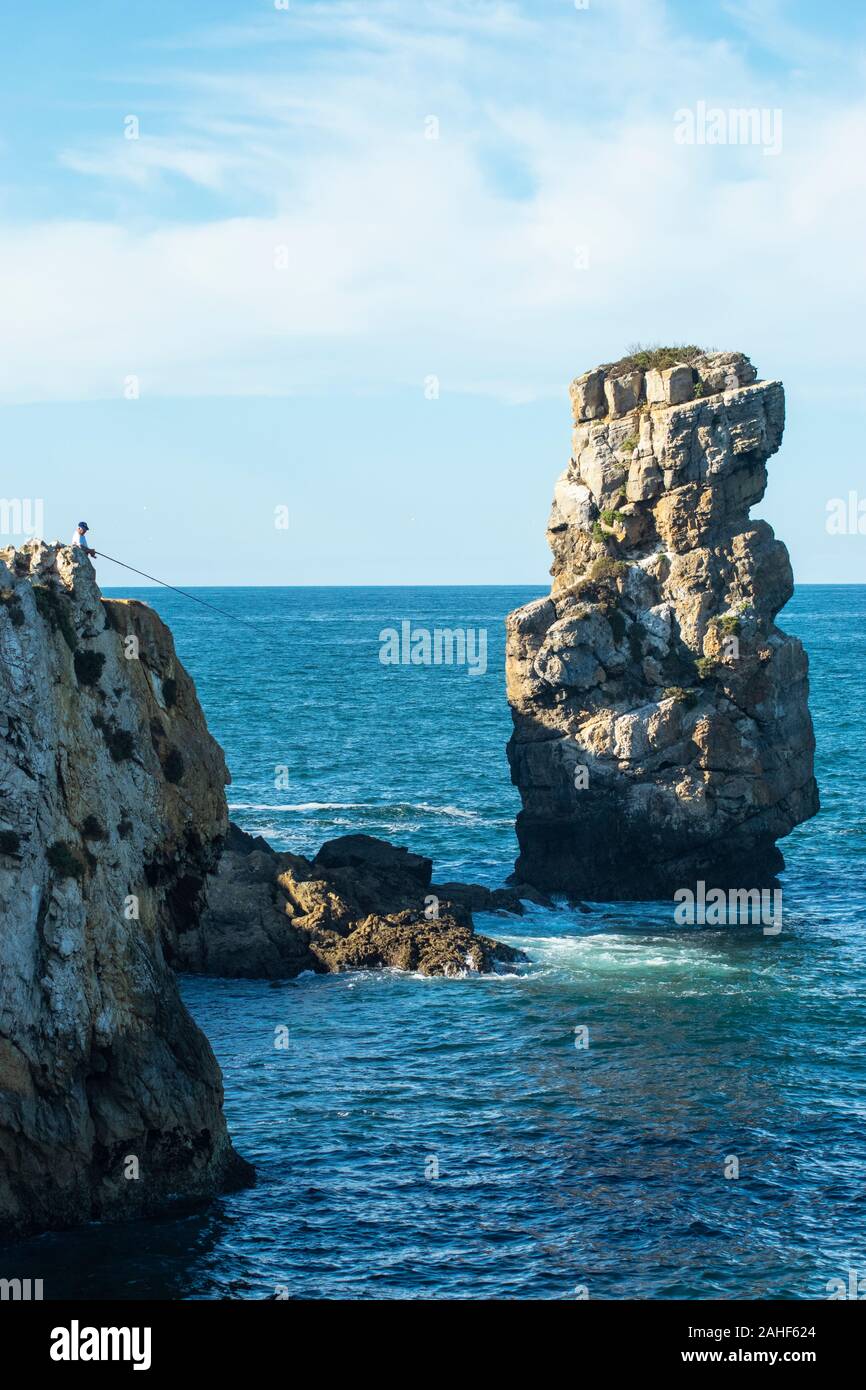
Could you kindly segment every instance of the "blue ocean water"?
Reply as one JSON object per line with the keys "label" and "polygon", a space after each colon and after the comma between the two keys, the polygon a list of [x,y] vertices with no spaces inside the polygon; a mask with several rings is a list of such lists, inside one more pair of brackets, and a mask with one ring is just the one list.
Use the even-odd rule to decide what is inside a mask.
{"label": "blue ocean water", "polygon": [[[160,1220],[41,1237],[17,1248],[14,1273],[45,1278],[47,1297],[268,1298],[279,1288],[295,1298],[570,1298],[583,1286],[591,1298],[825,1298],[827,1281],[866,1270],[866,1066],[866,776],[864,758],[866,586],[800,588],[781,619],[809,650],[823,812],[785,841],[784,930],[777,938],[752,928],[676,928],[670,904],[613,904],[477,920],[479,928],[524,948],[529,964],[500,976],[429,980],[386,972],[271,983],[186,979],[182,993],[224,1068],[227,1117],[237,1148],[258,1166],[257,1187]],[[198,595],[244,618],[256,631],[227,622],[164,590],[122,590],[153,604],[168,622],[232,772],[233,819],[281,847],[312,852],[327,838],[359,829],[433,856],[436,875],[500,884],[513,867],[516,800],[503,750],[511,728],[503,681],[504,614],[542,591],[505,588],[365,589],[199,589]],[[489,670],[473,677],[466,668],[381,665],[379,633],[408,619],[414,626],[486,629]],[[273,1046],[280,1024],[289,1027],[289,1048]],[[589,1047],[574,1047],[578,1027],[588,1028]]]}

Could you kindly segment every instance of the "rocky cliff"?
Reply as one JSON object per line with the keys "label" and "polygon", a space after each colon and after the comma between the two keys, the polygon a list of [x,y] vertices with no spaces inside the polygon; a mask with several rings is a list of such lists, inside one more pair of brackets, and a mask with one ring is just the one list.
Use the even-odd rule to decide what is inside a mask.
{"label": "rocky cliff", "polygon": [[102,600],[90,561],[74,549],[34,543],[0,552],[0,1229],[25,1231],[153,1211],[173,1195],[203,1196],[248,1179],[250,1171],[232,1150],[223,1116],[221,1074],[208,1043],[182,1005],[161,942],[197,916],[205,876],[213,866],[227,826],[224,759],[207,730],[192,681],[176,658],[170,633],[152,610],[140,603]]}
{"label": "rocky cliff", "polygon": [[473,885],[433,886],[431,861],[367,836],[348,836],[323,846],[314,860],[283,853],[229,825],[224,788],[229,779],[222,752],[210,735],[192,681],[178,660],[170,632],[151,608],[140,602],[102,599],[91,562],[77,549],[34,542],[0,552],[0,1231],[22,1232],[153,1212],[173,1196],[204,1196],[251,1179],[251,1169],[233,1152],[223,1119],[221,1075],[211,1049],[180,1001],[173,971],[264,978],[385,966],[435,975],[485,971],[522,954],[473,931],[472,909],[521,912],[520,889],[490,891]]}
{"label": "rocky cliff", "polygon": [[807,658],[799,641],[778,629],[774,618],[794,591],[788,553],[764,521],[750,521],[749,510],[765,494],[767,460],[781,446],[785,397],[779,381],[759,381],[750,360],[741,354],[691,351],[643,353],[577,377],[570,388],[574,425],[570,463],[557,482],[548,534],[554,557],[552,594],[509,615],[507,675],[514,730],[507,753],[520,795],[518,876],[544,889],[600,899],[652,898],[702,880],[715,886],[762,887],[784,863],[775,842],[819,809],[813,770],[814,739],[807,703]]}

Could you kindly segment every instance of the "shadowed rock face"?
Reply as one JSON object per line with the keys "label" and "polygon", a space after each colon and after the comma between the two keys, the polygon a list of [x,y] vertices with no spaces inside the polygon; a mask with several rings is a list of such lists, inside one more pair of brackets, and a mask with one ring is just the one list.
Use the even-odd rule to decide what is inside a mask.
{"label": "shadowed rock face", "polygon": [[701,879],[717,887],[767,885],[784,863],[775,842],[818,811],[805,651],[773,621],[794,590],[788,553],[766,523],[748,518],[766,488],[766,460],[779,449],[784,425],[784,394],[780,381],[759,382],[750,361],[738,353],[711,353],[660,371],[615,366],[584,374],[571,387],[574,424],[571,462],[556,484],[548,535],[554,556],[552,594],[509,615],[506,675],[514,725],[507,756],[524,804],[516,825],[521,852],[515,873],[540,888],[603,900],[666,896]]}
{"label": "shadowed rock face", "polygon": [[156,1210],[172,1196],[201,1197],[250,1179],[250,1169],[232,1150],[222,1111],[222,1081],[212,1050],[180,1001],[173,973],[163,957],[162,934],[179,931],[196,916],[206,875],[214,865],[227,825],[224,757],[207,730],[192,681],[177,660],[170,633],[153,611],[139,603],[101,600],[91,563],[74,549],[34,543],[0,552],[0,1230],[23,1232],[105,1218],[125,1218]]}
{"label": "shadowed rock face", "polygon": [[350,835],[324,844],[314,860],[272,850],[262,838],[249,836],[233,825],[217,873],[207,881],[208,906],[197,929],[174,936],[170,947],[178,970],[229,977],[289,978],[305,971],[327,973],[353,969],[390,967],[430,975],[453,975],[494,970],[496,963],[523,959],[521,953],[474,931],[467,895],[475,895],[475,906],[483,910],[523,911],[517,894],[462,885],[432,886],[432,861],[367,835]]}

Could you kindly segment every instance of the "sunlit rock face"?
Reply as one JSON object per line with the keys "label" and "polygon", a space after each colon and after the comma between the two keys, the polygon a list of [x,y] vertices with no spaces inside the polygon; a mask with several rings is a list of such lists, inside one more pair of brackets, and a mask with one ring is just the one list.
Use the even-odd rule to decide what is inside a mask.
{"label": "sunlit rock face", "polygon": [[173,1197],[206,1196],[249,1178],[249,1170],[233,1151],[222,1114],[222,1078],[209,1044],[183,1006],[162,944],[196,922],[206,875],[215,863],[227,828],[226,771],[221,750],[208,732],[192,681],[177,659],[170,632],[152,610],[141,603],[102,600],[91,562],[76,549],[34,543],[0,551],[0,1230],[17,1233],[156,1211]]}
{"label": "sunlit rock face", "polygon": [[518,878],[545,890],[604,900],[664,897],[701,879],[717,886],[762,886],[784,865],[776,842],[818,810],[805,652],[800,642],[777,628],[775,618],[794,590],[788,552],[767,524],[748,515],[765,492],[767,460],[779,449],[784,425],[784,391],[779,381],[761,381],[743,354],[692,352],[681,362],[628,360],[584,374],[572,383],[573,431],[570,463],[556,483],[548,533],[553,555],[551,595],[515,611],[508,619],[507,679],[514,729],[507,751],[520,796]]}
{"label": "sunlit rock face", "polygon": [[475,932],[472,910],[523,913],[520,888],[491,891],[474,884],[432,885],[432,860],[364,834],[344,836],[323,845],[314,860],[272,849],[262,837],[251,837],[233,824],[217,872],[207,880],[207,907],[198,928],[175,936],[172,951],[177,969],[193,973],[246,978],[288,978],[307,972],[321,973],[385,968],[449,976],[495,971],[502,965],[524,959],[520,951]]}

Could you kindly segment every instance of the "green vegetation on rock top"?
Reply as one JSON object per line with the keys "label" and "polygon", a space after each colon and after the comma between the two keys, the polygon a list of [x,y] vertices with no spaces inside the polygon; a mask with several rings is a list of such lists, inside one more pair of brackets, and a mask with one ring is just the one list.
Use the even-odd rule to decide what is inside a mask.
{"label": "green vegetation on rock top", "polygon": [[607,375],[620,375],[635,368],[646,369],[664,369],[681,363],[690,364],[707,350],[696,345],[676,345],[668,346],[635,344],[629,349],[628,353],[616,362],[605,364],[601,368]]}

